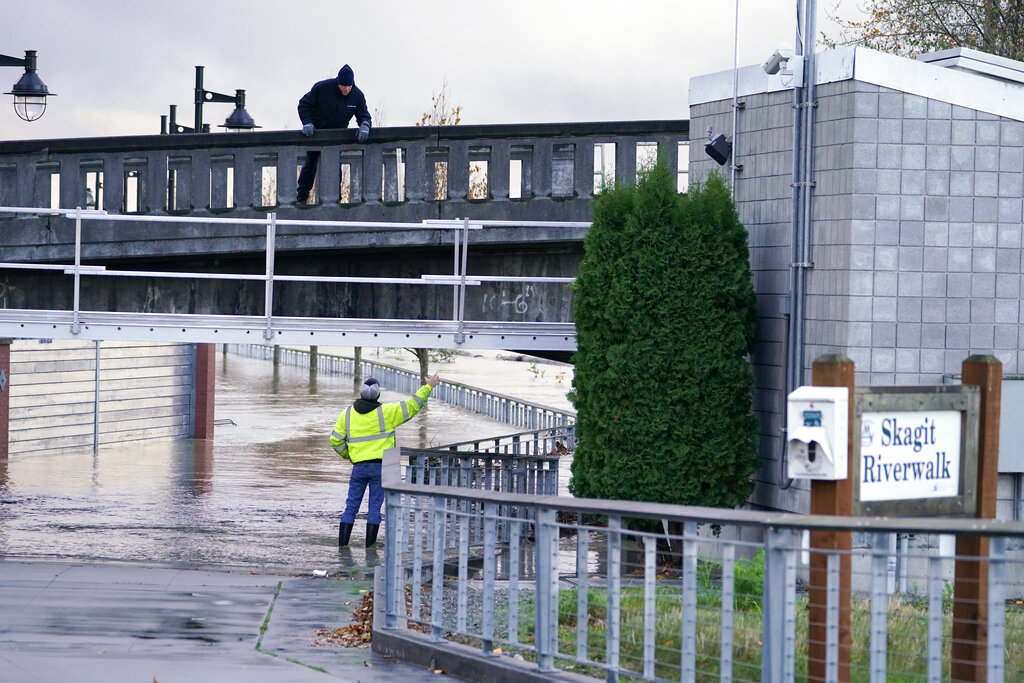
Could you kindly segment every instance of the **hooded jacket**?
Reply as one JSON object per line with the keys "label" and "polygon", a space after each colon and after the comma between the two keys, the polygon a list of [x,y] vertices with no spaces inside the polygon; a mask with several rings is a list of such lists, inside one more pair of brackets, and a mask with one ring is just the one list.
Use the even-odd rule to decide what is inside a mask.
{"label": "hooded jacket", "polygon": [[395,428],[415,416],[421,409],[431,395],[432,388],[428,385],[423,385],[415,394],[402,402],[382,404],[375,400],[357,399],[353,405],[345,409],[339,416],[330,437],[330,443],[337,453],[355,463],[382,460],[384,451],[395,446]]}
{"label": "hooded jacket", "polygon": [[316,129],[346,128],[354,115],[358,125],[371,122],[371,116],[367,108],[364,95],[358,87],[353,85],[352,89],[347,96],[341,93],[336,78],[330,78],[316,83],[309,92],[302,96],[298,104],[298,113],[302,124],[312,123]]}

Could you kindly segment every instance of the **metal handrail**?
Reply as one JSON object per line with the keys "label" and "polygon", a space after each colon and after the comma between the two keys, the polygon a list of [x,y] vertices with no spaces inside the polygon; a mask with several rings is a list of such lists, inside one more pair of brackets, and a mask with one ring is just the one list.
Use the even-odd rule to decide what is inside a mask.
{"label": "metal handrail", "polygon": [[[458,345],[465,342],[469,323],[464,315],[467,287],[496,281],[572,283],[575,277],[468,275],[469,232],[490,225],[515,225],[521,227],[555,227],[576,228],[590,226],[589,222],[529,221],[478,221],[467,218],[451,219],[431,219],[416,223],[404,222],[279,220],[276,212],[271,212],[263,219],[172,216],[145,216],[125,214],[109,214],[104,211],[76,209],[50,209],[27,207],[0,207],[0,213],[44,215],[59,215],[75,221],[74,263],[65,265],[1,262],[0,268],[60,270],[74,277],[73,306],[70,330],[72,335],[79,335],[82,328],[82,313],[80,302],[82,276],[254,281],[265,281],[263,337],[269,341],[275,339],[275,322],[283,318],[272,313],[275,281],[315,283],[345,283],[453,286],[453,310],[454,340]],[[220,224],[266,226],[266,269],[264,274],[240,273],[208,273],[173,271],[116,270],[82,264],[82,222],[91,220],[150,223]],[[454,263],[452,274],[423,274],[419,278],[399,277],[359,277],[282,275],[275,272],[274,263],[278,226],[299,226],[344,227],[355,229],[453,231]],[[510,321],[505,323],[510,330],[529,324]],[[414,321],[423,324],[431,321]]]}

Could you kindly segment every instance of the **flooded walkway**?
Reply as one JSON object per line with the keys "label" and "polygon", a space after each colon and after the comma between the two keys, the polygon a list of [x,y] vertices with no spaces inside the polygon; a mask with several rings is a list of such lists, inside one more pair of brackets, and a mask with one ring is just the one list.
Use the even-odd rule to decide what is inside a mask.
{"label": "flooded walkway", "polygon": [[[354,398],[351,377],[321,376],[311,379],[306,369],[281,365],[275,370],[270,362],[218,353],[216,418],[219,422],[213,440],[136,442],[102,447],[96,454],[89,450],[51,452],[14,456],[0,466],[0,556],[9,559],[34,558],[157,563],[188,567],[246,568],[260,572],[308,574],[314,570],[336,572],[377,563],[376,551],[362,549],[363,520],[358,520],[351,548],[338,551],[336,522],[344,500],[350,466],[332,452],[326,438],[340,410]],[[400,446],[431,446],[511,432],[509,426],[435,401],[397,433]],[[401,400],[405,395],[384,391],[383,401]],[[491,389],[484,375],[471,383]],[[445,364],[434,366],[445,377]]]}

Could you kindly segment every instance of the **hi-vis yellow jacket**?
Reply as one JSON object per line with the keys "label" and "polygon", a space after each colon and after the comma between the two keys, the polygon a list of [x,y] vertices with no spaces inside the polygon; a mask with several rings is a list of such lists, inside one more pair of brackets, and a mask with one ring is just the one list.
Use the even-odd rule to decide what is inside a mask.
{"label": "hi-vis yellow jacket", "polygon": [[350,406],[339,415],[330,438],[330,443],[338,454],[354,463],[382,459],[384,450],[395,447],[395,428],[407,421],[419,412],[431,394],[432,388],[428,385],[423,385],[415,394],[402,402],[383,404],[374,411],[363,414],[357,412]]}

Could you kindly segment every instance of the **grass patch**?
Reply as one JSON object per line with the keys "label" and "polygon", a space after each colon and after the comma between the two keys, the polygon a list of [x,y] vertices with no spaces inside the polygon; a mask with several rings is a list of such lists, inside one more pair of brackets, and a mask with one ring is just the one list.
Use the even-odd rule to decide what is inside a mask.
{"label": "grass patch", "polygon": [[[762,601],[764,580],[763,557],[735,563],[735,591],[733,620],[732,675],[735,680],[760,680],[763,625]],[[927,679],[928,602],[917,595],[889,597],[887,609],[887,681],[918,681]],[[696,668],[698,681],[718,681],[720,676],[721,618],[720,565],[703,561],[698,568],[696,624]],[[681,660],[683,595],[679,580],[669,584],[662,580],[655,593],[654,661],[656,678],[679,680]],[[645,594],[642,586],[623,586],[620,595],[620,667],[632,671],[643,672]],[[870,679],[870,598],[862,597],[851,601],[851,680],[858,681]],[[602,586],[587,590],[586,658],[593,663],[605,663],[608,626],[607,592]],[[1024,672],[1024,605],[1013,601],[1006,608],[1005,668],[1008,680]],[[575,658],[577,650],[577,589],[559,591],[558,652],[566,658]],[[795,680],[807,679],[808,598],[798,593],[795,618]],[[943,598],[943,650],[944,676],[948,676],[951,656],[952,588],[946,587]],[[533,598],[524,596],[520,632],[522,642],[534,642]],[[599,675],[600,669],[558,659],[559,667]]]}

